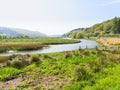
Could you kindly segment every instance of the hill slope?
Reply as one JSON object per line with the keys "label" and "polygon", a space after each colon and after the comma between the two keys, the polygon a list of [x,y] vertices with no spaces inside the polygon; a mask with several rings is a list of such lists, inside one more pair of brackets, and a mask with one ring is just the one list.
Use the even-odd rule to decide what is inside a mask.
{"label": "hill slope", "polygon": [[85,29],[85,33],[88,33],[93,36],[100,36],[111,35],[120,34],[120,18],[116,17],[110,20],[105,21],[101,23],[96,24],[89,28],[87,28]]}
{"label": "hill slope", "polygon": [[44,37],[48,36],[44,34],[37,31],[33,31],[22,29],[8,28],[4,27],[0,27],[0,34],[5,34],[9,37],[23,36],[27,36],[35,38],[33,37]]}
{"label": "hill slope", "polygon": [[62,35],[62,37],[68,37],[73,33],[78,32],[84,30],[84,28],[76,28],[78,29],[74,29],[69,32]]}
{"label": "hill slope", "polygon": [[9,28],[1,27],[0,28],[0,34],[5,34],[9,37],[18,36],[20,36],[23,35]]}
{"label": "hill slope", "polygon": [[24,36],[28,35],[26,36],[33,37],[46,37],[48,36],[40,32],[36,31],[32,31],[24,29],[12,29],[15,31],[19,33],[24,35]]}
{"label": "hill slope", "polygon": [[118,17],[116,17],[110,20],[105,21],[101,23],[96,24],[88,28],[86,28],[83,30],[79,30],[75,32],[73,31],[68,32],[70,33],[65,34],[67,37],[78,38],[82,37],[80,36],[84,37],[82,36],[87,37],[93,36],[98,37],[103,36],[107,36],[114,37],[112,36],[119,37],[120,37],[120,18]]}

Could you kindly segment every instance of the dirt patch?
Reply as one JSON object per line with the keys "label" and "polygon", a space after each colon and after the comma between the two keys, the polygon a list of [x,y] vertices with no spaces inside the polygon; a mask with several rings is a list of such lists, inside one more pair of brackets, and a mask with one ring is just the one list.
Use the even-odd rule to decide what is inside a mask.
{"label": "dirt patch", "polygon": [[12,87],[16,87],[21,84],[21,83],[23,80],[23,78],[22,77],[19,77],[15,78],[11,80],[4,82],[0,82],[0,90],[2,89],[3,90],[8,90]]}
{"label": "dirt patch", "polygon": [[28,76],[25,76],[21,77],[17,77],[8,81],[4,82],[0,82],[0,90],[11,90],[9,89],[13,87],[17,89],[19,86],[20,85],[24,83],[25,82],[27,81],[25,80],[30,81],[28,83],[24,84],[24,89],[27,90],[29,88],[34,89],[32,90],[39,89],[37,90],[41,89],[41,88],[46,90],[51,89],[57,90],[58,88],[62,88],[65,86],[63,85],[70,84],[71,83],[71,79],[68,78],[64,79],[57,76],[43,76],[39,78],[38,79],[35,75],[34,77]]}
{"label": "dirt patch", "polygon": [[46,90],[51,89],[57,90],[58,88],[62,88],[65,86],[63,85],[70,84],[71,83],[71,79],[66,78],[68,79],[65,80],[64,78],[64,80],[60,78],[57,76],[43,76],[41,79],[33,81],[30,83],[29,84],[26,89],[29,88],[33,89],[34,90],[39,89],[37,90],[41,89],[41,88]]}
{"label": "dirt patch", "polygon": [[56,77],[57,76],[48,76],[50,77],[45,77],[41,79],[41,83],[40,83],[43,88],[48,89],[48,88],[51,89],[56,87],[56,85],[57,87],[60,82],[63,83],[61,79]]}

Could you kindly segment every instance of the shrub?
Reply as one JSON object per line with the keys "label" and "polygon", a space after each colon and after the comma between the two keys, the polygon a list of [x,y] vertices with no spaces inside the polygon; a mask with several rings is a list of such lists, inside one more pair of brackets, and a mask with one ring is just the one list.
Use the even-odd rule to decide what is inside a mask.
{"label": "shrub", "polygon": [[34,55],[31,59],[31,62],[34,63],[40,63],[40,61],[39,57],[35,56]]}
{"label": "shrub", "polygon": [[7,61],[9,58],[10,57],[6,57],[2,56],[4,57],[0,57],[0,63]]}
{"label": "shrub", "polygon": [[[52,59],[57,59],[55,57],[51,56],[45,54],[43,57],[45,60],[45,58]],[[40,57],[41,57],[41,56],[40,55]]]}
{"label": "shrub", "polygon": [[73,56],[72,52],[67,52],[66,51],[65,56],[66,59],[72,57]]}
{"label": "shrub", "polygon": [[17,68],[21,68],[22,64],[21,66],[22,62],[18,60],[13,60],[10,65],[13,67]]}
{"label": "shrub", "polygon": [[83,54],[87,56],[90,56],[91,54],[91,52],[85,51]]}
{"label": "shrub", "polygon": [[86,65],[82,65],[76,69],[74,73],[74,80],[77,81],[81,81],[90,79],[92,76],[90,73],[90,69],[87,65],[85,66]]}
{"label": "shrub", "polygon": [[32,57],[28,57],[27,55],[14,55],[9,58],[11,59],[6,62],[7,67],[8,66],[9,66],[17,68],[22,68],[30,64],[31,64],[30,59]]}

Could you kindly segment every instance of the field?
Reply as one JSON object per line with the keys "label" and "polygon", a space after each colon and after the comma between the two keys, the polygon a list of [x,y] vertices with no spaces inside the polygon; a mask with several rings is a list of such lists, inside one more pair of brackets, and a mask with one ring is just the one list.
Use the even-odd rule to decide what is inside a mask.
{"label": "field", "polygon": [[47,45],[52,44],[61,44],[76,43],[81,41],[77,40],[72,40],[68,39],[56,38],[12,38],[10,39],[0,39],[0,52],[4,52],[10,50],[24,51],[25,50],[35,50],[40,49],[47,46]]}
{"label": "field", "polygon": [[5,89],[18,90],[105,90],[119,90],[120,86],[120,59],[120,51],[106,51],[95,49],[89,49],[83,50],[79,50],[66,52],[56,53],[43,54],[35,55],[15,55],[8,57],[1,57],[0,67],[0,84],[1,88]]}
{"label": "field", "polygon": [[75,40],[71,39],[73,40],[70,39],[58,38],[57,38],[11,38],[7,39],[0,39],[0,43],[13,42],[13,43],[16,42],[36,42],[42,44],[48,44],[46,45],[53,44],[62,44],[75,43],[79,42],[79,40]]}
{"label": "field", "polygon": [[96,40],[103,45],[107,46],[112,45],[120,45],[120,38],[101,38]]}

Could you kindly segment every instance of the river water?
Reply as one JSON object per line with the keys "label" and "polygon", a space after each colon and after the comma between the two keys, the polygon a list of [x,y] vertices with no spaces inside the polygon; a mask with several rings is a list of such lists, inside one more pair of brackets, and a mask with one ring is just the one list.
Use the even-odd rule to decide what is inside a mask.
{"label": "river water", "polygon": [[46,53],[59,52],[66,51],[70,51],[75,50],[81,48],[82,49],[89,48],[93,48],[97,46],[99,44],[95,41],[91,40],[87,40],[81,39],[80,41],[82,42],[78,43],[70,44],[65,44],[53,45],[49,45],[49,47],[45,47],[45,48],[39,50],[25,51],[9,51],[4,53],[0,53],[0,56],[9,56],[15,54],[20,54],[24,55],[25,54],[35,54]]}

